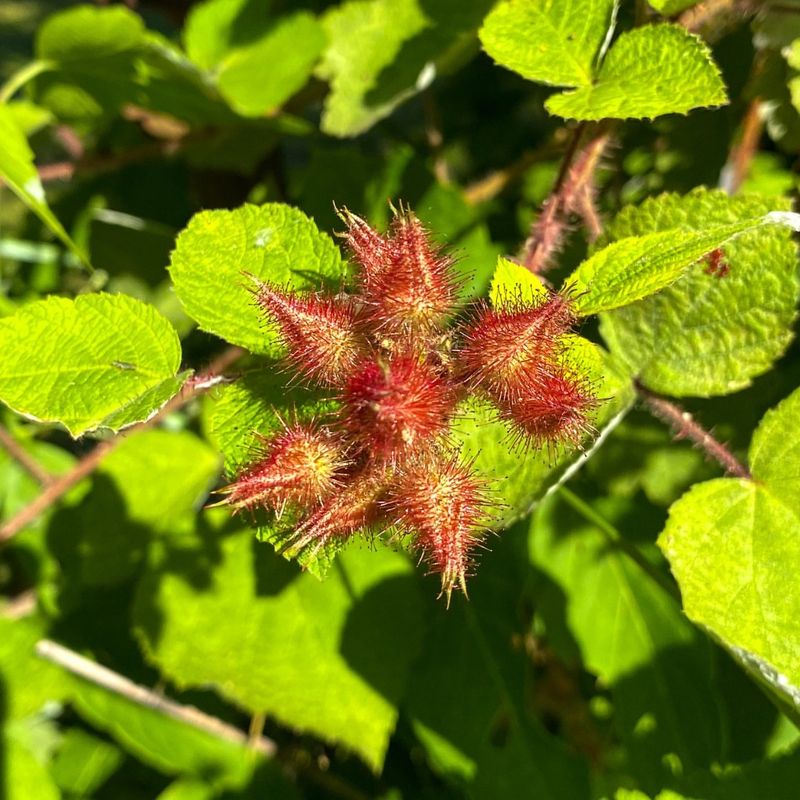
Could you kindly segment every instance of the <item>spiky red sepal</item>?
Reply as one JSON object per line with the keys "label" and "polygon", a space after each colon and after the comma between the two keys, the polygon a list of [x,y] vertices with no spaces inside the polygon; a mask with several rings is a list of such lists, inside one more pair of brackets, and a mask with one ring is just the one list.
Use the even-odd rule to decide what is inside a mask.
{"label": "spiky red sepal", "polygon": [[345,413],[343,423],[347,431],[359,443],[359,449],[380,463],[395,462],[409,452],[428,450],[447,432],[457,398],[452,388],[433,364],[412,354],[401,352],[393,355],[377,355],[363,362],[353,374],[343,394]]}
{"label": "spiky red sepal", "polygon": [[362,531],[381,520],[382,507],[379,501],[386,488],[386,478],[383,471],[366,469],[349,477],[341,486],[338,491],[331,495],[298,526],[285,547],[299,551],[310,546],[313,557],[320,549],[333,540],[345,541],[357,532]]}
{"label": "spiky red sepal", "polygon": [[390,494],[390,506],[403,531],[412,537],[414,547],[424,556],[432,571],[441,574],[442,593],[446,595],[448,604],[452,590],[457,586],[466,593],[466,578],[470,573],[474,551],[485,530],[485,513],[487,505],[484,483],[455,457],[448,459],[420,460],[401,469],[395,479]]}
{"label": "spiky red sepal", "polygon": [[413,333],[426,333],[438,328],[453,311],[456,305],[458,284],[453,273],[453,259],[434,245],[421,222],[409,210],[400,210],[392,223],[387,241],[388,247],[388,265],[373,275],[364,284],[363,299],[368,325],[386,335]]}
{"label": "spiky red sepal", "polygon": [[366,343],[358,328],[352,301],[345,297],[333,297],[282,291],[264,283],[259,283],[256,296],[259,304],[267,314],[269,319],[277,325],[281,339],[288,349],[292,363],[299,373],[324,385],[333,386],[341,384],[347,378],[366,351]]}
{"label": "spiky red sepal", "polygon": [[458,361],[464,378],[471,387],[483,389],[492,398],[507,402],[528,392],[532,370],[536,373],[544,371],[557,362],[562,352],[561,337],[574,325],[574,316],[567,301],[559,295],[554,294],[538,305],[504,307],[499,309],[480,308],[475,318],[463,331],[463,341],[458,353]]}
{"label": "spiky red sepal", "polygon": [[302,509],[318,504],[338,486],[340,472],[349,465],[341,438],[330,431],[312,424],[295,423],[287,426],[272,438],[263,438],[263,452],[260,458],[240,474],[235,482],[219,491],[227,495],[226,502],[235,509],[263,508],[281,514],[287,505]]}
{"label": "spiky red sepal", "polygon": [[519,375],[519,392],[513,395],[496,401],[502,417],[509,421],[517,433],[537,447],[556,445],[566,445],[579,446],[593,429],[588,414],[597,406],[598,401],[587,381],[581,376],[563,367],[556,369],[548,366],[544,369],[526,368]]}
{"label": "spiky red sepal", "polygon": [[358,278],[362,287],[367,288],[390,266],[392,249],[389,240],[371,227],[365,220],[345,209],[339,215],[348,227],[343,237],[353,258],[360,268]]}

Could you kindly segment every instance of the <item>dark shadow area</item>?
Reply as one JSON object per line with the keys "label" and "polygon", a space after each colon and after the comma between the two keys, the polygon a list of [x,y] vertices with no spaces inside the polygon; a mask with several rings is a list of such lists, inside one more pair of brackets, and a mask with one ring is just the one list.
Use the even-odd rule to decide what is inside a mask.
{"label": "dark shadow area", "polygon": [[259,540],[253,535],[251,542],[256,595],[260,597],[269,597],[276,596],[285,590],[288,585],[300,575],[300,570],[297,564],[281,557],[276,555],[272,546]]}
{"label": "dark shadow area", "polygon": [[143,661],[138,643],[132,632],[130,624],[135,585],[132,581],[109,587],[83,587],[81,591],[81,601],[57,619],[48,633],[49,637],[72,650],[89,655],[92,659],[136,682],[153,686],[159,679],[158,672]]}
{"label": "dark shadow area", "polygon": [[780,715],[778,710],[769,699],[765,692],[723,648],[713,643],[716,682],[721,696],[722,710],[730,731],[729,740],[724,755],[724,762],[742,763],[763,757],[765,746],[771,737]]}
{"label": "dark shadow area", "polygon": [[61,574],[58,604],[67,611],[80,602],[84,588],[110,586],[129,580],[135,575],[143,561],[151,533],[148,528],[130,520],[125,513],[125,500],[114,481],[102,472],[97,472],[93,477],[91,490],[77,506],[59,507],[49,521],[46,536],[47,548],[59,563]]}
{"label": "dark shadow area", "polygon": [[[430,628],[421,657],[414,665],[404,710],[420,725],[423,740],[427,731],[454,750],[448,764],[436,768],[473,797],[516,796],[545,796],[557,785],[572,800],[585,800],[590,796],[587,770],[548,729],[567,735],[552,707],[545,708],[535,694],[545,666],[534,662],[530,648],[533,616],[539,599],[535,572],[529,565],[527,524],[515,525],[490,542],[491,551],[481,554],[479,569],[469,584],[470,600],[454,593],[449,611],[442,602],[429,607]],[[548,601],[553,618],[565,608],[563,594],[551,582]]]}
{"label": "dark shadow area", "polygon": [[197,516],[194,536],[170,542],[166,537],[159,542],[164,548],[163,553],[148,566],[136,585],[132,604],[135,608],[136,621],[148,642],[155,647],[160,639],[163,628],[163,615],[157,603],[160,582],[165,574],[174,574],[197,591],[204,591],[211,587],[215,568],[222,560],[221,541],[241,530],[241,523],[231,517],[221,528],[212,528],[203,514]]}
{"label": "dark shadow area", "polygon": [[[358,598],[351,607],[340,639],[340,652],[350,667],[393,704],[397,704],[402,696],[410,664],[417,655],[424,623],[418,582],[413,574],[407,573],[388,578],[373,586]],[[413,649],[408,650],[408,643],[414,643]]]}
{"label": "dark shadow area", "polygon": [[273,4],[272,0],[248,0],[241,5],[231,26],[228,38],[231,48],[240,47],[261,38],[271,26],[270,8]]}
{"label": "dark shadow area", "polygon": [[684,772],[708,767],[722,759],[725,736],[719,699],[712,694],[709,645],[698,633],[697,641],[681,646],[660,647],[646,665],[614,681],[611,687],[615,730],[628,749],[628,770],[637,780],[642,790],[653,795],[673,785],[674,773],[667,757],[671,753],[677,756]]}

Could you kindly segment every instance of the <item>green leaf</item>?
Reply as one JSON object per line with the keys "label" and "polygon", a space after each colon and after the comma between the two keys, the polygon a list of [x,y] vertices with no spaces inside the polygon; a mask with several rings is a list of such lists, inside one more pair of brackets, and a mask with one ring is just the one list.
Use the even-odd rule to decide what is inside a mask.
{"label": "green leaf", "polygon": [[38,77],[32,85],[37,102],[53,111],[58,118],[70,120],[98,117],[113,114],[120,105],[134,100],[134,55],[144,39],[145,27],[140,17],[123,6],[99,8],[88,5],[81,5],[50,15],[39,29],[36,41],[36,57],[50,65],[50,70]]}
{"label": "green leaf", "polygon": [[220,64],[217,79],[220,92],[234,109],[245,116],[261,116],[277,108],[299,90],[306,83],[325,45],[325,37],[322,27],[313,15],[305,12],[298,12],[281,18],[262,37],[229,53]]}
{"label": "green leaf", "polygon": [[3,687],[4,701],[3,715],[5,720],[18,720],[38,713],[47,703],[63,703],[69,699],[73,691],[73,681],[68,674],[37,656],[34,649],[37,641],[44,635],[45,625],[42,619],[35,617],[13,620],[0,615],[0,679]]}
{"label": "green leaf", "polygon": [[[568,478],[584,463],[592,451],[592,441],[586,441],[587,451],[578,451],[573,447],[560,446],[544,450],[515,445],[511,432],[488,403],[473,398],[463,405],[454,424],[453,437],[461,446],[463,458],[474,461],[474,469],[486,480],[489,491],[505,505],[497,511],[501,528],[527,514],[550,487]],[[601,441],[625,414],[632,401],[632,388],[628,379],[621,375],[605,351],[588,341],[575,336],[568,356],[585,372],[604,401],[594,413],[592,421],[598,433],[596,441]]]}
{"label": "green leaf", "polygon": [[[800,751],[783,754],[779,757],[752,762],[739,766],[726,766],[724,770],[714,770],[710,772],[697,772],[689,775],[681,781],[682,795],[693,800],[698,797],[704,800],[752,800],[756,798],[769,798],[769,800],[795,800],[800,779]],[[676,796],[676,800],[682,800]]]}
{"label": "green leaf", "polygon": [[66,590],[86,585],[110,586],[130,578],[142,562],[146,546],[155,536],[174,541],[192,536],[195,530],[197,509],[204,500],[219,471],[219,458],[215,451],[189,431],[146,430],[124,440],[105,458],[93,477],[92,490],[78,505],[54,517],[49,532],[50,549],[60,561]]}
{"label": "green leaf", "polygon": [[79,728],[69,728],[65,733],[57,755],[51,768],[51,773],[59,787],[66,792],[81,797],[90,796],[116,771],[123,759],[123,754],[113,745]]}
{"label": "green leaf", "polygon": [[0,320],[0,348],[6,355],[0,375],[0,399],[18,412],[38,420],[62,422],[74,437],[100,427],[119,428],[150,416],[180,387],[174,378],[181,359],[180,343],[173,328],[154,308],[124,295],[95,294],[79,296],[75,301],[55,296],[25,306],[13,315]]}
{"label": "green leaf", "polygon": [[506,0],[497,5],[487,17],[480,31],[480,37],[484,50],[499,64],[517,72],[527,79],[555,86],[589,86],[593,83],[595,65],[600,47],[612,22],[616,0]]}
{"label": "green leaf", "polygon": [[40,59],[65,64],[84,61],[87,56],[100,59],[130,51],[141,42],[145,29],[141,18],[124,6],[98,8],[88,5],[83,5],[49,16],[37,32],[36,53]]}
{"label": "green leaf", "polygon": [[319,76],[331,83],[331,91],[326,99],[321,126],[326,133],[338,136],[355,136],[391,113],[398,105],[427,87],[435,77],[460,65],[473,54],[476,31],[492,0],[398,0],[349,0],[327,12],[323,21],[329,44],[318,70]]}
{"label": "green leaf", "polygon": [[150,708],[135,703],[100,687],[81,681],[75,699],[76,710],[94,726],[109,733],[119,744],[143,762],[168,775],[186,774],[204,778],[214,786],[237,788],[245,785],[262,756],[242,745],[222,739]]}
{"label": "green leaf", "polygon": [[40,763],[24,745],[6,732],[0,729],[0,751],[3,755],[3,769],[0,773],[0,796],[7,800],[58,800],[61,795],[46,766]]}
{"label": "green leaf", "polygon": [[[568,633],[576,641],[582,664],[611,690],[615,725],[627,747],[631,771],[654,786],[669,775],[662,764],[665,753],[675,754],[684,770],[708,765],[722,757],[723,738],[708,643],[684,617],[674,597],[662,585],[668,578],[659,565],[651,567],[657,579],[629,556],[638,545],[628,541],[613,527],[615,519],[635,518],[637,508],[629,501],[584,503],[570,491],[562,490],[544,501],[531,519],[529,542],[532,561],[546,579],[538,581],[535,597],[546,626],[550,643],[558,647],[558,640],[549,634],[558,630],[565,615]],[[569,663],[573,655],[561,645],[561,657]]]}
{"label": "green leaf", "polygon": [[76,256],[83,263],[90,267],[86,254],[70,237],[48,206],[42,184],[34,165],[33,154],[23,133],[18,126],[15,116],[7,106],[0,104],[0,141],[4,142],[0,155],[0,175],[12,190]]}
{"label": "green leaf", "polygon": [[178,779],[157,796],[156,800],[213,800],[216,794],[215,789],[204,782],[190,779]]}
{"label": "green leaf", "polygon": [[367,129],[379,119],[388,115],[403,98],[393,97],[370,108],[365,99],[381,71],[390,65],[400,51],[403,44],[424,29],[426,20],[416,0],[351,0],[325,14],[323,23],[329,44],[319,69],[320,76],[331,83],[331,92],[326,100],[322,128],[326,133],[342,136],[355,135]]}
{"label": "green leaf", "polygon": [[590,797],[585,761],[577,760],[559,740],[544,730],[532,702],[536,690],[528,657],[518,643],[527,635],[522,618],[530,600],[522,593],[527,567],[524,525],[504,533],[481,558],[479,569],[469,585],[470,600],[456,594],[449,610],[441,605],[427,613],[431,623],[421,659],[416,662],[405,706],[416,735],[434,770],[460,790],[458,796],[512,800],[531,797],[543,800]]}
{"label": "green leaf", "polygon": [[[406,558],[383,548],[351,547],[337,559],[338,568],[324,584],[286,563],[244,531],[223,537],[216,535],[210,552],[178,552],[146,574],[138,589],[134,611],[135,626],[147,655],[178,687],[214,686],[221,695],[251,713],[267,713],[283,724],[340,744],[359,754],[376,772],[380,769],[398,713],[397,708],[425,627],[411,565]],[[186,577],[217,563],[204,585]],[[200,639],[194,634],[200,625],[205,633]]]}
{"label": "green leaf", "polygon": [[521,265],[499,256],[490,289],[490,302],[494,308],[500,308],[510,303],[522,301],[527,303],[547,297],[548,292],[542,280],[535,274]]}
{"label": "green leaf", "polygon": [[[700,268],[688,270],[681,278],[658,294],[601,316],[601,332],[611,352],[650,389],[665,394],[707,396],[728,393],[749,385],[752,378],[766,371],[791,342],[791,328],[800,287],[796,251],[789,232],[771,225],[741,236],[724,247],[724,258],[731,270],[724,278],[715,278]],[[754,195],[730,197],[722,192],[699,189],[685,196],[667,194],[646,201],[640,207],[629,207],[608,224],[604,242],[678,228],[697,231],[767,214],[772,208],[788,208],[788,202]]]}
{"label": "green leaf", "polygon": [[686,615],[709,630],[732,651],[736,658],[768,685],[794,712],[794,719],[800,719],[800,634],[796,623],[800,615],[800,598],[795,590],[795,577],[800,569],[800,449],[795,433],[800,423],[800,389],[767,414],[754,435],[750,450],[750,464],[754,480],[724,478],[697,485],[671,507],[668,522],[658,541],[681,588]]}
{"label": "green leaf", "polygon": [[578,313],[585,316],[626,306],[661,291],[680,277],[684,271],[714,250],[719,249],[739,236],[756,231],[766,226],[787,224],[791,229],[797,229],[800,216],[785,212],[773,212],[761,217],[695,231],[676,229],[635,237],[626,238],[608,245],[583,262],[565,282],[564,289],[575,298],[574,307]]}
{"label": "green leaf", "polygon": [[184,45],[187,54],[194,63],[206,70],[213,70],[231,50],[238,46],[252,41],[262,35],[269,27],[269,12],[270,0],[206,0],[192,5],[186,18],[182,32]]}
{"label": "green leaf", "polygon": [[687,113],[694,108],[719,106],[727,103],[727,94],[718,70],[705,43],[679,26],[664,24],[647,26],[623,33],[610,49],[593,83],[549,98],[544,105],[551,114],[581,120],[651,118],[670,113]]}
{"label": "green leaf", "polygon": [[323,283],[337,288],[344,276],[344,267],[339,250],[328,236],[319,232],[314,222],[297,209],[278,203],[270,203],[260,206],[246,205],[233,211],[217,210],[197,213],[178,238],[169,269],[175,290],[186,312],[198,322],[201,328],[257,353],[276,354],[279,350],[275,331],[266,330],[263,315],[254,302],[251,292],[252,285],[244,272],[283,287],[298,289],[319,289]]}

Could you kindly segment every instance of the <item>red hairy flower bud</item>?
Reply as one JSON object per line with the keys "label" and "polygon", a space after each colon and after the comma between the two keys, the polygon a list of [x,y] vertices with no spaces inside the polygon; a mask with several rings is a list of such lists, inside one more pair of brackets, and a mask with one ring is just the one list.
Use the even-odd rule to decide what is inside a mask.
{"label": "red hairy flower bud", "polygon": [[486,502],[484,484],[454,457],[447,461],[420,460],[400,471],[391,490],[389,504],[403,531],[413,537],[414,547],[422,553],[433,572],[441,574],[442,590],[449,606],[451,592],[456,585],[466,593],[466,579],[472,563],[472,553],[479,542],[484,526]]}
{"label": "red hairy flower bud", "polygon": [[381,517],[380,495],[385,491],[385,480],[381,471],[373,470],[366,470],[350,477],[342,485],[338,491],[330,496],[296,528],[286,547],[299,551],[309,546],[313,548],[312,556],[327,543],[334,539],[343,540],[379,521]]}
{"label": "red hairy flower bud", "polygon": [[280,337],[289,350],[289,356],[298,372],[325,385],[336,385],[345,380],[364,353],[366,344],[356,325],[354,309],[348,298],[326,297],[315,294],[301,294],[279,291],[265,283],[260,283],[256,295],[259,304],[278,328]]}
{"label": "red hairy flower bud", "polygon": [[529,386],[527,391],[520,391],[512,397],[498,402],[502,416],[513,424],[520,434],[537,446],[559,444],[568,444],[579,446],[592,427],[587,415],[599,403],[585,381],[563,369],[555,371],[547,370],[524,369],[520,375],[520,384]]}
{"label": "red hairy flower bud", "polygon": [[259,459],[240,474],[236,481],[219,492],[229,495],[225,501],[235,509],[259,507],[275,511],[280,515],[287,505],[302,508],[318,504],[338,486],[338,475],[348,464],[340,438],[323,428],[310,424],[285,425],[283,430],[272,438],[263,438],[264,451]]}
{"label": "red hairy flower bud", "polygon": [[[401,205],[385,235],[376,231],[365,220],[346,210],[339,213],[347,228],[343,236],[359,271],[353,294],[299,293],[256,281],[255,299],[277,331],[298,374],[331,390],[336,401],[330,428],[294,423],[264,443],[264,450],[233,484],[221,490],[233,510],[263,508],[280,515],[288,507],[290,525],[280,532],[284,551],[310,561],[323,549],[330,555],[351,536],[400,531],[440,579],[448,604],[454,587],[465,591],[474,553],[491,519],[485,485],[458,457],[458,448],[450,432],[459,402],[473,392],[491,400],[517,440],[534,445],[581,444],[591,425],[588,414],[598,402],[570,347],[570,332],[576,320],[569,300],[555,293],[525,304],[520,292],[497,310],[481,305],[470,323],[449,325],[457,305],[459,286],[450,257],[433,241],[415,214]],[[564,194],[552,213],[565,220],[571,195]]]}
{"label": "red hairy flower bud", "polygon": [[394,462],[400,454],[413,450],[426,450],[436,443],[447,430],[456,400],[453,389],[431,364],[413,355],[402,353],[387,357],[377,356],[363,363],[353,374],[343,395],[346,415],[343,420],[346,430],[358,440],[361,449],[380,462]]}
{"label": "red hairy flower bud", "polygon": [[427,232],[418,219],[409,211],[401,211],[392,223],[389,239],[389,264],[366,283],[363,297],[368,321],[377,329],[388,334],[400,332],[425,332],[436,329],[453,310],[456,304],[458,284],[453,274],[453,260],[433,245]]}
{"label": "red hairy flower bud", "polygon": [[347,231],[343,236],[354,259],[361,268],[359,278],[363,287],[367,287],[374,282],[383,271],[391,264],[391,247],[387,239],[376,231],[363,219],[345,209],[339,214],[347,226]]}
{"label": "red hairy flower bud", "polygon": [[458,356],[460,367],[465,378],[472,387],[484,389],[492,398],[507,401],[528,391],[532,367],[539,371],[557,360],[562,348],[559,339],[575,322],[567,300],[554,293],[544,303],[534,306],[493,309],[483,306],[473,322],[466,327]]}

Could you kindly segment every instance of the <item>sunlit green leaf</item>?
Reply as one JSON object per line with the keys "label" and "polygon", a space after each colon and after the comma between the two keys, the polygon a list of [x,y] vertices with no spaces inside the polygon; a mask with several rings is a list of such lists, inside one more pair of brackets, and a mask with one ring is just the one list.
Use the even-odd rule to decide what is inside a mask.
{"label": "sunlit green leaf", "polygon": [[181,360],[180,344],[173,328],[154,308],[124,295],[95,294],[80,296],[75,300],[53,297],[23,307],[13,315],[0,319],[0,347],[6,355],[0,373],[0,398],[17,412],[39,420],[61,422],[74,437],[99,427],[117,429],[150,416],[181,387],[175,376]]}
{"label": "sunlit green leaf", "polygon": [[[246,531],[215,537],[211,562],[208,553],[177,553],[147,574],[139,587],[135,611],[136,626],[149,658],[178,686],[214,686],[220,694],[251,713],[266,713],[295,730],[311,733],[355,751],[374,769],[379,771],[398,712],[397,707],[410,674],[410,663],[418,650],[423,627],[419,600],[409,560],[384,548],[351,547],[337,559],[338,569],[323,583],[280,558]],[[217,562],[204,587],[185,580],[189,571]],[[200,639],[193,634],[200,624],[205,633]]]}
{"label": "sunlit green leaf", "polygon": [[[752,378],[767,370],[792,339],[790,329],[800,288],[796,251],[789,231],[770,224],[727,243],[723,249],[723,259],[730,269],[724,277],[711,276],[701,267],[689,269],[674,284],[654,296],[601,316],[601,332],[610,349],[649,389],[677,396],[726,394],[749,385]],[[689,231],[700,231],[761,215],[789,205],[777,198],[752,195],[731,197],[721,192],[698,189],[686,196],[667,194],[647,201],[638,207],[628,207],[606,227],[606,241],[679,228]]]}
{"label": "sunlit green leaf", "polygon": [[791,229],[800,223],[800,216],[777,212],[760,218],[748,219],[726,225],[712,226],[696,231],[674,229],[642,236],[622,239],[600,250],[583,262],[565,282],[565,289],[575,298],[574,307],[579,314],[588,315],[629,305],[656,293],[673,283],[688,268],[713,251],[722,247],[741,235],[754,232],[765,227],[786,222]]}
{"label": "sunlit green leaf", "polygon": [[800,599],[794,589],[794,578],[800,567],[800,446],[794,433],[800,423],[800,391],[796,391],[763,419],[751,442],[750,463],[754,480],[725,478],[696,485],[671,507],[669,519],[659,542],[680,585],[686,614],[720,639],[744,665],[766,683],[800,719],[800,639],[796,622],[800,613]]}
{"label": "sunlit green leaf", "polygon": [[23,133],[19,127],[15,116],[7,106],[0,104],[0,141],[4,142],[0,155],[0,174],[6,183],[20,198],[81,261],[88,264],[87,256],[70,237],[48,206],[42,184],[33,161],[33,154]]}
{"label": "sunlit green leaf", "polygon": [[233,211],[206,211],[196,214],[178,238],[171,262],[170,272],[177,294],[187,313],[197,321],[201,328],[257,353],[275,354],[278,350],[275,331],[267,328],[263,315],[254,302],[252,281],[247,274],[279,286],[299,289],[338,288],[345,273],[340,251],[328,236],[319,232],[313,221],[297,209],[278,203],[270,203],[262,206],[246,205]]}
{"label": "sunlit green leaf", "polygon": [[559,116],[581,120],[651,118],[670,113],[687,113],[694,108],[719,106],[727,103],[727,94],[718,70],[705,43],[681,27],[663,24],[643,27],[623,33],[610,49],[598,71],[594,82],[549,98],[545,104],[548,111]]}
{"label": "sunlit green leaf", "polygon": [[481,41],[486,52],[497,62],[531,80],[556,86],[590,86],[593,81],[598,52],[609,28],[616,0],[504,0],[488,15],[480,32]]}

